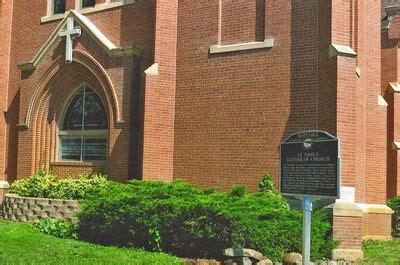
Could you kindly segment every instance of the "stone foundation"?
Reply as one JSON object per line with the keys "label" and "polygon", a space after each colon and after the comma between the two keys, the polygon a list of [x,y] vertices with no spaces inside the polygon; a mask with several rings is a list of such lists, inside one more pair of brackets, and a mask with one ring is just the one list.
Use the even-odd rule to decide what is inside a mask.
{"label": "stone foundation", "polygon": [[74,222],[77,222],[77,218],[73,214],[80,210],[79,209],[78,201],[74,200],[63,200],[42,198],[38,198],[22,197],[15,194],[5,194],[2,209],[2,215],[4,219],[5,219],[23,222],[37,222],[43,218],[53,218],[62,219]]}
{"label": "stone foundation", "polygon": [[336,202],[333,206],[333,230],[334,238],[341,241],[339,247],[333,251],[333,258],[336,260],[343,260],[356,262],[362,260],[363,256],[362,247],[362,240],[366,240],[370,239],[377,240],[386,240],[391,239],[391,218],[393,211],[386,205],[365,204],[346,202]]}

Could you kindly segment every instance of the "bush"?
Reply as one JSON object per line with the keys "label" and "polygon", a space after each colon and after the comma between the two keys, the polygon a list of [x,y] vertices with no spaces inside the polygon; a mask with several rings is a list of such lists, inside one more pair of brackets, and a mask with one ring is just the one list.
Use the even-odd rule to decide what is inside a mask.
{"label": "bush", "polygon": [[392,217],[392,233],[394,237],[400,237],[400,196],[397,196],[388,201],[387,205],[395,211],[395,212]]}
{"label": "bush", "polygon": [[10,188],[10,192],[26,197],[34,197],[58,199],[76,199],[74,200],[82,199],[89,190],[95,187],[101,187],[107,185],[108,181],[106,176],[98,174],[84,175],[77,178],[66,178],[68,179],[57,180],[57,177],[47,173],[44,171],[40,171],[37,175],[21,180],[19,180],[13,183]]}
{"label": "bush", "polygon": [[[81,204],[82,210],[78,215],[80,222],[78,233],[82,239],[99,244],[137,247],[153,251],[164,251],[181,257],[202,258],[212,258],[221,259],[224,248],[233,247],[245,247],[255,249],[274,260],[279,261],[284,253],[301,251],[301,244],[302,222],[301,213],[290,209],[285,199],[273,192],[247,193],[245,187],[235,186],[230,193],[216,193],[209,190],[205,191],[198,190],[189,185],[182,182],[174,182],[170,184],[159,182],[131,181],[130,184],[123,184],[113,183],[101,189],[94,190],[88,194]],[[312,234],[312,258],[319,259],[330,257],[332,249],[336,246],[330,235],[331,225],[326,221],[324,212],[318,212],[313,215]]]}
{"label": "bush", "polygon": [[270,191],[277,192],[274,182],[273,182],[271,174],[268,172],[266,172],[263,177],[259,184],[260,191]]}
{"label": "bush", "polygon": [[40,170],[38,174],[28,178],[16,181],[11,185],[10,190],[11,193],[15,193],[21,196],[28,197],[35,197],[48,198],[50,192],[56,184],[56,176],[51,175],[46,173],[46,171]]}
{"label": "bush", "polygon": [[99,174],[92,174],[87,176],[81,176],[77,178],[72,178],[62,179],[56,182],[56,183],[49,192],[49,198],[58,199],[73,199],[78,200],[84,198],[86,193],[90,190],[97,187],[102,187],[108,184],[107,176]]}
{"label": "bush", "polygon": [[38,222],[40,223],[35,224],[35,228],[39,231],[46,234],[65,239],[78,239],[77,229],[77,225],[65,220],[53,219],[42,219]]}

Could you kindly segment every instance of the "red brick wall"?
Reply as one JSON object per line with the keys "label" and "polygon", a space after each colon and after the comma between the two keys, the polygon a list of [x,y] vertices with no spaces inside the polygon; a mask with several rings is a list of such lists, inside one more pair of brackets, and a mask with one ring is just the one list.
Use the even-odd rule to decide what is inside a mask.
{"label": "red brick wall", "polygon": [[362,217],[355,217],[333,216],[333,231],[334,239],[342,241],[338,247],[340,249],[361,249],[363,232]]}
{"label": "red brick wall", "polygon": [[61,178],[74,177],[81,175],[96,173],[108,174],[107,165],[107,163],[91,163],[93,162],[85,163],[58,162],[54,162],[50,164],[50,170],[51,174],[53,174]]}
{"label": "red brick wall", "polygon": [[157,0],[156,9],[155,44],[155,54],[154,61],[159,64],[159,76],[146,76],[146,85],[144,101],[144,129],[142,179],[147,180],[159,180],[172,181],[174,172],[173,171],[174,140],[175,132],[174,128],[175,116],[175,98],[176,76],[176,52],[178,13],[178,0]]}
{"label": "red brick wall", "polygon": [[366,107],[365,111],[366,125],[366,154],[366,175],[363,180],[365,187],[364,198],[360,196],[362,201],[368,203],[380,203],[384,204],[386,200],[386,178],[387,174],[386,167],[386,150],[387,146],[386,141],[387,123],[386,119],[387,111],[386,107],[378,106],[377,99],[378,95],[381,95],[381,80],[380,76],[381,70],[381,47],[380,49],[381,40],[380,27],[378,27],[381,17],[379,12],[381,7],[379,1],[371,0],[366,1],[360,1],[360,4],[364,3],[364,17],[365,19],[363,35],[369,37],[365,37],[365,49],[360,51],[359,60],[364,60],[364,65],[362,72],[362,78],[365,78],[365,86]]}
{"label": "red brick wall", "polygon": [[219,19],[220,27],[219,32],[221,39],[221,44],[229,44],[246,42],[250,42],[258,40],[264,40],[265,32],[264,33],[265,21],[265,0],[233,0],[225,1],[217,0],[220,1],[219,12]]}
{"label": "red brick wall", "polygon": [[[46,15],[46,0],[32,2],[18,1],[14,6],[14,16],[12,27],[13,37],[11,41],[12,48],[10,65],[11,69],[9,83],[8,112],[7,117],[9,124],[9,146],[7,152],[9,159],[7,166],[10,180],[15,177],[22,178],[34,173],[42,165],[48,167],[50,162],[55,161],[57,120],[53,116],[58,117],[65,100],[74,88],[74,84],[83,81],[92,82],[108,108],[110,129],[109,134],[109,172],[112,178],[119,180],[127,180],[130,176],[130,169],[132,162],[130,158],[130,146],[139,145],[137,136],[140,131],[130,135],[132,119],[131,115],[133,94],[138,93],[144,89],[144,84],[141,75],[134,71],[142,71],[153,62],[155,1],[149,1],[139,0],[134,4],[86,15],[108,38],[118,46],[124,47],[134,45],[145,50],[145,57],[141,59],[130,57],[115,59],[111,59],[98,44],[88,37],[85,31],[75,43],[75,59],[80,61],[66,67],[63,62],[64,50],[64,42],[57,43],[39,67],[31,73],[23,73],[16,67],[17,63],[32,60],[61,20],[40,24],[40,17]],[[35,108],[32,117],[33,122],[26,128],[17,124],[25,124],[29,103],[35,90],[41,93],[39,108]],[[43,81],[45,74],[53,71],[57,78],[49,87]],[[120,119],[116,119],[116,102],[118,102]],[[65,72],[65,76],[55,74],[58,68]],[[79,51],[90,54],[90,57],[79,56]],[[69,1],[66,5],[73,7],[73,1]],[[111,93],[115,96],[111,102]]]}
{"label": "red brick wall", "polygon": [[[317,17],[319,1],[265,1],[265,36],[275,38],[275,45],[272,49],[237,52],[215,55],[208,53],[210,45],[218,44],[219,24],[218,1],[181,1],[179,7],[178,49],[175,133],[174,178],[183,179],[201,186],[218,186],[226,188],[234,184],[246,184],[255,190],[265,171],[270,171],[276,181],[278,174],[279,143],[290,134],[305,129],[315,129],[317,125],[317,94],[319,82],[318,77],[318,58]],[[223,18],[222,31],[225,24],[256,20],[254,12],[246,13],[236,7],[237,1],[225,1],[233,13]],[[246,5],[251,8],[253,1],[248,1]],[[243,40],[251,37],[239,34]]]}
{"label": "red brick wall", "polygon": [[0,180],[7,180],[8,178],[13,176],[8,167],[8,161],[7,144],[8,140],[7,135],[7,130],[6,119],[10,116],[6,114],[7,110],[7,100],[9,80],[10,68],[10,52],[11,44],[10,46],[11,37],[12,13],[13,1],[12,0],[8,1],[0,1],[0,63],[0,94],[2,95],[0,99],[0,112],[5,114],[0,114]]}
{"label": "red brick wall", "polygon": [[364,214],[363,219],[363,236],[375,236],[373,235],[381,236],[385,236],[388,238],[392,237],[391,236],[392,229],[391,221],[392,223],[392,218],[390,214],[379,214],[367,213],[369,214]]}

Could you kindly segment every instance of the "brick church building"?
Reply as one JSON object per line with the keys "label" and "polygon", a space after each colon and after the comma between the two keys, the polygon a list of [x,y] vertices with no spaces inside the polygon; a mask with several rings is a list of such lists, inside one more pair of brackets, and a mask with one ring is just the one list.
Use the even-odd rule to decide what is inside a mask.
{"label": "brick church building", "polygon": [[279,143],[293,133],[304,130],[324,130],[340,138],[342,165],[342,196],[333,207],[334,234],[341,242],[335,257],[360,256],[362,238],[389,239],[391,211],[385,204],[386,199],[400,193],[400,61],[399,44],[400,35],[400,1],[357,0],[133,0],[1,0],[0,8],[0,111],[0,178],[3,187],[15,180],[27,177],[44,168],[61,177],[106,170],[113,180],[124,181],[133,178],[148,180],[164,180],[183,179],[200,187],[217,186],[225,189],[234,184],[245,184],[255,191],[264,172],[269,171],[278,180]]}

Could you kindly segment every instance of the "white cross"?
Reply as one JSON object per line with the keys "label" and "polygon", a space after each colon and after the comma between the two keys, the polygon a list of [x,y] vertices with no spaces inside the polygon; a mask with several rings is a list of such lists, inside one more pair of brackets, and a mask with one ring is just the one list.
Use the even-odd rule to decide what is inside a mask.
{"label": "white cross", "polygon": [[72,62],[73,40],[73,36],[79,37],[81,34],[81,30],[80,26],[74,27],[74,18],[68,18],[67,20],[66,29],[59,32],[59,36],[62,37],[66,36],[66,48],[65,63],[69,64],[70,63]]}

